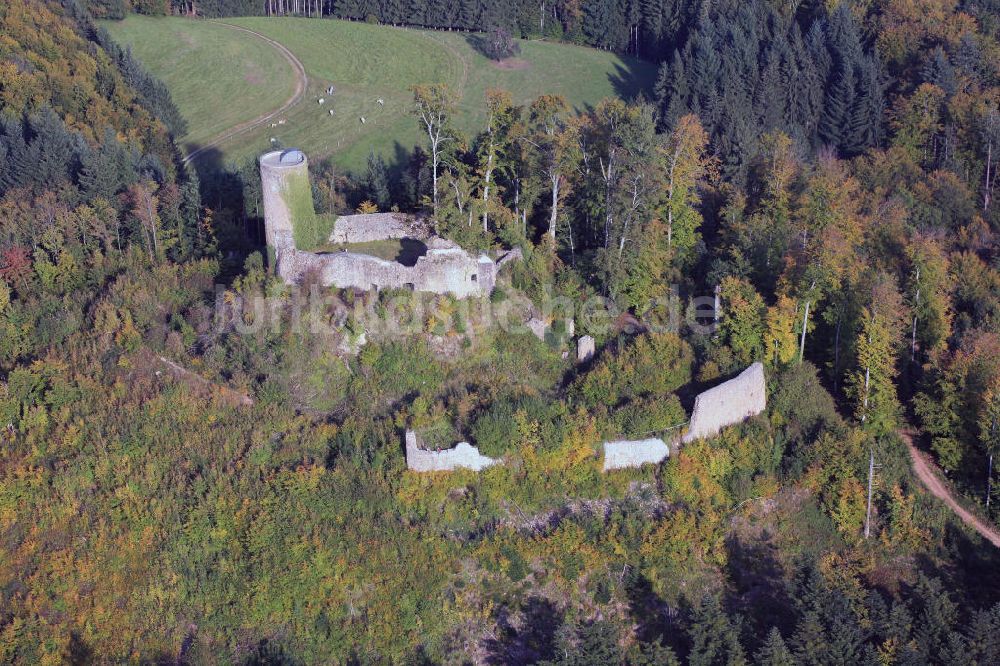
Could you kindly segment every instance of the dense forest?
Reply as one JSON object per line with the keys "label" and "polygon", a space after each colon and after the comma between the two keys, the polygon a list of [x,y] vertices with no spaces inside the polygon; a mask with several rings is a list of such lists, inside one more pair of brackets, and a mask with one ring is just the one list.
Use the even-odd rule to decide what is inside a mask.
{"label": "dense forest", "polygon": [[[619,314],[602,328],[580,316],[575,328],[598,338],[598,355],[587,365],[564,359],[566,324],[556,320],[545,340],[486,324],[469,303],[433,296],[407,336],[379,332],[401,294],[329,290],[322,307],[298,313],[310,326],[279,325],[292,317],[294,292],[271,272],[259,235],[260,182],[253,163],[210,172],[183,165],[171,138],[185,129],[166,89],[92,23],[92,16],[179,11],[213,15],[311,10],[310,3],[8,0],[0,10],[0,661],[15,663],[139,663],[984,664],[1000,662],[999,554],[923,490],[910,469],[905,437],[913,430],[971,511],[997,522],[991,458],[1000,450],[1000,209],[995,194],[1000,124],[1000,53],[996,5],[939,0],[824,3],[710,2],[405,3],[319,2],[311,13],[470,30],[495,24],[662,60],[658,85],[645,100],[610,99],[579,114],[553,95],[520,107],[501,89],[486,94],[487,123],[474,137],[455,132],[453,92],[443,85],[414,86],[414,121],[429,137],[397,165],[372,155],[366,173],[346,174],[314,164],[313,201],[322,212],[402,209],[431,215],[440,233],[469,248],[523,250],[485,307],[524,298],[539,310],[554,296],[572,304],[604,296]],[[606,474],[599,471],[602,440],[667,431],[685,418],[694,394],[756,361],[767,365],[769,411],[711,440],[687,444],[662,465]],[[406,427],[443,446],[465,438],[506,463],[483,472],[421,475],[406,471],[400,435]],[[719,295],[719,325],[703,335],[694,299]]]}

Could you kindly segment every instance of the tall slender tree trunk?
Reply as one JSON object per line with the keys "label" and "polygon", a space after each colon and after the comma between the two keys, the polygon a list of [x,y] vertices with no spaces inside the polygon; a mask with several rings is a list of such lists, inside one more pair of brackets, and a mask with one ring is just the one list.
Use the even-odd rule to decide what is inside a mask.
{"label": "tall slender tree trunk", "polygon": [[556,237],[556,228],[558,216],[558,202],[561,176],[557,173],[550,176],[551,186],[551,203],[549,225],[548,234],[554,241]]}
{"label": "tall slender tree trunk", "polygon": [[[862,423],[866,422],[868,411],[870,391],[870,366],[866,366],[865,371],[863,407],[863,412],[861,418]],[[872,343],[870,334],[868,338],[868,344]]]}
{"label": "tall slender tree trunk", "polygon": [[810,301],[806,300],[804,310],[803,322],[800,340],[800,347],[799,362],[801,363],[804,359],[804,351],[808,322],[810,306]]}
{"label": "tall slender tree trunk", "polygon": [[487,165],[484,176],[485,182],[483,193],[483,209],[482,220],[484,233],[488,232],[488,208],[490,187],[493,168],[493,164],[494,158],[492,140],[491,142],[490,153],[487,159]]}
{"label": "tall slender tree trunk", "polygon": [[521,215],[520,204],[520,185],[521,183],[519,173],[515,173],[514,179],[514,207],[515,219],[519,220]]}
{"label": "tall slender tree trunk", "polygon": [[919,286],[920,272],[919,267],[916,272],[916,278],[918,285],[915,290],[914,303],[914,310],[911,334],[911,363],[915,360],[916,336],[918,316],[918,311],[920,303],[921,291]]}
{"label": "tall slender tree trunk", "polygon": [[986,495],[985,504],[987,509],[989,509],[991,500],[991,492],[992,470],[993,454],[990,452],[988,460],[988,471],[987,478]]}
{"label": "tall slender tree trunk", "polygon": [[866,516],[865,523],[864,533],[866,540],[870,535],[871,512],[873,489],[874,459],[874,454],[873,449],[870,449],[870,456],[868,478],[868,490]]}
{"label": "tall slender tree trunk", "polygon": [[838,391],[839,387],[839,367],[840,345],[840,337],[843,315],[839,312],[835,332],[835,353],[833,373],[834,389],[835,395]]}
{"label": "tall slender tree trunk", "polygon": [[989,206],[991,198],[991,173],[992,151],[992,140],[988,144],[985,179],[984,186],[984,199],[983,208],[985,214]]}
{"label": "tall slender tree trunk", "polygon": [[437,232],[438,199],[438,158],[436,152],[432,158],[432,200],[433,212],[435,219],[435,232]]}

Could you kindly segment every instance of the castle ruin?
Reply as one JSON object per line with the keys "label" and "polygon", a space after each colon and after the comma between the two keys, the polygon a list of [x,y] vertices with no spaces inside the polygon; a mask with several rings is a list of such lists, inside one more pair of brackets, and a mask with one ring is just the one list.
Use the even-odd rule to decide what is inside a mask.
{"label": "castle ruin", "polygon": [[660,438],[651,438],[640,440],[623,440],[603,443],[604,455],[603,471],[641,466],[647,463],[658,464],[668,457],[670,452],[669,446]]}
{"label": "castle ruin", "polygon": [[688,430],[681,441],[686,444],[701,438],[712,437],[725,427],[739,423],[752,416],[762,413],[766,408],[766,385],[763,365],[758,362],[751,365],[738,376],[700,394],[696,398],[693,412]]}
{"label": "castle ruin", "polygon": [[[766,408],[766,385],[763,365],[759,362],[753,364],[736,377],[697,395],[687,432],[679,441],[686,444],[699,439],[714,436],[727,426],[738,424],[753,416],[762,413]],[[668,458],[670,448],[661,438],[604,442],[604,471],[641,466],[647,463],[657,464]]]}
{"label": "castle ruin", "polygon": [[[259,159],[267,244],[272,252],[277,272],[286,282],[297,283],[308,272],[316,273],[322,285],[363,290],[400,289],[451,295],[460,298],[489,295],[495,287],[497,263],[485,254],[474,257],[454,243],[431,233],[421,218],[397,213],[341,216],[335,221],[327,243],[347,246],[330,251],[301,249],[295,241],[295,224],[304,222],[302,218],[315,218],[308,177],[308,160],[299,149],[267,152]],[[387,259],[350,249],[350,244],[395,240],[411,248],[416,257],[414,262]]]}
{"label": "castle ruin", "polygon": [[478,449],[467,442],[460,442],[450,449],[437,451],[425,449],[413,430],[407,430],[405,434],[405,450],[407,466],[410,470],[420,472],[451,471],[461,468],[479,471],[495,464],[500,461],[481,454]]}

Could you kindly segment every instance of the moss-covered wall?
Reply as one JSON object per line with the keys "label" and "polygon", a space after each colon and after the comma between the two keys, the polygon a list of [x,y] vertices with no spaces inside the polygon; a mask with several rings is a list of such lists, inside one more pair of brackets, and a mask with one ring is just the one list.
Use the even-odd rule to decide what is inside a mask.
{"label": "moss-covered wall", "polygon": [[333,214],[317,214],[314,207],[311,188],[307,171],[285,174],[282,195],[289,210],[296,248],[305,251],[312,250],[326,243],[330,237],[337,217]]}

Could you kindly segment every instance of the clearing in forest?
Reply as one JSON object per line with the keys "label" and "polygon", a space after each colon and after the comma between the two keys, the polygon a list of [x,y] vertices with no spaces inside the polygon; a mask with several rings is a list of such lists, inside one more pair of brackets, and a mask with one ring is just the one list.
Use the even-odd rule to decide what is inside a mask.
{"label": "clearing in forest", "polygon": [[129,46],[146,67],[166,84],[175,102],[188,124],[188,133],[177,140],[187,154],[230,129],[282,106],[295,93],[296,81],[293,67],[277,49],[250,33],[227,28],[211,22],[176,18],[133,16],[121,22],[101,22],[119,44]]}
{"label": "clearing in forest", "polygon": [[[247,28],[287,47],[304,66],[310,83],[304,97],[283,116],[288,122],[273,128],[268,123],[220,143],[216,159],[243,161],[278,146],[296,146],[317,159],[330,155],[340,167],[361,171],[372,148],[392,164],[422,139],[409,112],[412,96],[408,89],[413,84],[446,82],[461,95],[457,126],[470,136],[484,124],[484,93],[489,86],[511,90],[516,102],[527,103],[542,94],[560,94],[581,111],[608,96],[632,97],[639,92],[650,94],[656,68],[651,64],[584,47],[536,41],[520,41],[521,53],[514,64],[492,62],[476,49],[477,35],[454,32],[429,31],[327,19],[261,18],[226,19],[226,23]],[[129,46],[153,73],[164,80],[191,128],[182,141],[187,147],[262,114],[265,100],[275,110],[292,94],[296,79],[291,66],[269,42],[213,21],[131,16],[124,21],[103,23],[118,42]],[[225,66],[225,58],[220,53],[242,53],[234,59],[242,64]],[[216,46],[204,40],[212,35]]]}

